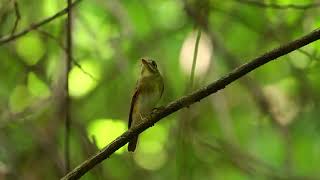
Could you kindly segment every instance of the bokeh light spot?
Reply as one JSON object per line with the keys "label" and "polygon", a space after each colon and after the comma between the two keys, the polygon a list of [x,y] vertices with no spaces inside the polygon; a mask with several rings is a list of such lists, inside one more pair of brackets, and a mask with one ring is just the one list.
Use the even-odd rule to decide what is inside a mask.
{"label": "bokeh light spot", "polygon": [[304,54],[300,52],[294,52],[287,55],[290,57],[290,61],[294,67],[302,69],[307,68],[307,67],[310,63],[312,60]]}
{"label": "bokeh light spot", "polygon": [[143,144],[147,142],[149,143],[149,142],[161,144],[162,147],[165,142],[166,142],[168,134],[167,129],[161,124],[159,124],[153,127],[148,129],[147,131],[143,132],[140,138],[141,140],[141,145],[144,146]]}
{"label": "bokeh light spot", "polygon": [[[212,54],[212,46],[210,41],[207,35],[203,32],[202,31],[198,49],[197,61],[196,63],[195,76],[199,76],[203,75],[208,71]],[[196,34],[197,33],[193,32],[188,35],[183,43],[180,53],[180,66],[185,74],[189,75],[191,71],[193,61],[193,57],[196,39]]]}
{"label": "bokeh light spot", "polygon": [[36,97],[46,98],[50,96],[50,91],[47,85],[41,80],[37,77],[35,73],[31,72],[28,75],[28,89],[31,94]]}
{"label": "bokeh light spot", "polygon": [[35,65],[41,58],[44,54],[45,53],[45,49],[44,48],[46,47],[43,43],[40,37],[35,33],[30,33],[18,39],[16,43],[16,47],[17,53],[23,60],[27,65]]}
{"label": "bokeh light spot", "polygon": [[[298,112],[298,108],[297,105],[293,99],[289,97],[289,93],[285,91],[280,89],[280,88],[283,83],[282,84],[265,86],[264,89],[264,93],[268,99],[271,106],[271,112],[278,122],[282,125],[287,125],[291,123],[295,118]],[[286,83],[288,82],[283,82]]]}
{"label": "bokeh light spot", "polygon": [[161,168],[164,163],[166,162],[167,156],[165,149],[164,151],[164,146],[167,140],[168,136],[168,132],[166,128],[162,125],[160,124],[149,129],[141,134],[139,138],[138,143],[137,149],[135,153],[134,159],[138,165],[145,169],[150,170],[155,170]]}
{"label": "bokeh light spot", "polygon": [[[46,0],[44,4],[43,2],[43,12],[45,16],[50,16],[58,11],[62,8],[63,8],[64,2],[63,0]],[[59,18],[56,19],[59,20]],[[53,23],[55,22],[54,20]]]}
{"label": "bokeh light spot", "polygon": [[90,92],[96,87],[101,75],[101,71],[98,64],[95,61],[91,60],[87,60],[85,61],[81,61],[80,64],[82,68],[81,70],[79,67],[75,66],[71,69],[69,76],[69,92],[72,97],[80,97],[84,96]]}
{"label": "bokeh light spot", "polygon": [[22,111],[27,107],[30,105],[31,101],[31,96],[29,92],[27,87],[23,85],[19,85],[17,86],[16,86],[12,93],[11,93],[9,101],[9,106],[11,111],[15,113],[21,112]]}
{"label": "bokeh light spot", "polygon": [[[105,147],[107,145],[124,132],[126,131],[127,127],[127,126],[124,122],[120,120],[108,119],[98,119],[91,121],[89,125],[88,126],[87,131],[89,139],[93,142],[95,139],[95,142],[98,148],[101,149]],[[125,147],[121,148],[114,153],[119,154],[120,154],[124,152],[125,151]]]}
{"label": "bokeh light spot", "polygon": [[145,153],[140,151],[136,151],[134,155],[134,159],[139,166],[147,170],[157,170],[161,168],[163,166],[167,159],[167,156],[166,151],[161,151],[158,153]]}

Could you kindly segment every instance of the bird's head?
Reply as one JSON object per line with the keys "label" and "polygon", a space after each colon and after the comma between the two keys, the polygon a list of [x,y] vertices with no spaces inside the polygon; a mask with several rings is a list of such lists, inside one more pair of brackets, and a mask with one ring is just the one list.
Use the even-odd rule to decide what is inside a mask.
{"label": "bird's head", "polygon": [[142,76],[144,77],[149,76],[158,75],[160,74],[156,63],[154,60],[149,60],[141,59],[142,64],[141,75]]}

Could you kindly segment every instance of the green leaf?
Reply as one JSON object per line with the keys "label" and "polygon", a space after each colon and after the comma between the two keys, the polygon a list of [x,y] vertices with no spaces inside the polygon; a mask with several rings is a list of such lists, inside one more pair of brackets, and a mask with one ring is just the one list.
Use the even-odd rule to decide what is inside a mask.
{"label": "green leaf", "polygon": [[45,98],[50,96],[50,91],[47,85],[41,80],[37,77],[35,73],[31,72],[28,75],[28,87],[29,91],[32,95],[36,97],[40,97]]}
{"label": "green leaf", "polygon": [[42,41],[40,37],[36,34],[34,33],[30,33],[18,39],[16,43],[16,47],[17,53],[27,65],[34,65],[38,63],[38,62],[43,56],[45,52],[45,46]]}
{"label": "green leaf", "polygon": [[11,111],[15,113],[16,113],[23,111],[29,104],[30,106],[31,100],[31,96],[29,92],[27,87],[23,85],[17,85],[13,91],[10,96],[9,105]]}

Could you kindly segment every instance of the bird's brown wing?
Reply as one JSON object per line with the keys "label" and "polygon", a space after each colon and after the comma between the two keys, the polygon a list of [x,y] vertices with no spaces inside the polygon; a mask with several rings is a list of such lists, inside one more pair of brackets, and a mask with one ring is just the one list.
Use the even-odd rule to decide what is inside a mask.
{"label": "bird's brown wing", "polygon": [[131,126],[132,120],[132,115],[134,107],[135,104],[138,98],[139,90],[139,88],[136,88],[136,89],[133,96],[131,100],[130,112],[129,113],[128,128],[132,127]]}

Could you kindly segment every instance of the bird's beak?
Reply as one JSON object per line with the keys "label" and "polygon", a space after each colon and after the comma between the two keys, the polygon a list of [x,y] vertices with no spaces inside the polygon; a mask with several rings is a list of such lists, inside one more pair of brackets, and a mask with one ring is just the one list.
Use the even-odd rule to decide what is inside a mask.
{"label": "bird's beak", "polygon": [[148,66],[148,62],[144,59],[141,59],[143,65]]}
{"label": "bird's beak", "polygon": [[149,69],[147,70],[152,72],[152,70],[149,65],[149,64],[145,59],[141,59],[142,63],[146,69]]}

